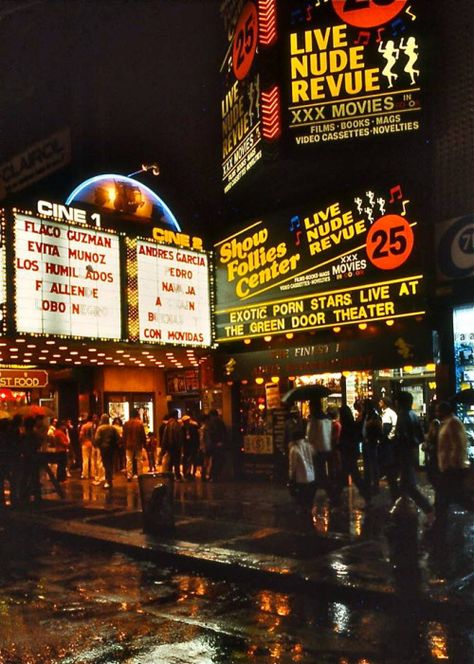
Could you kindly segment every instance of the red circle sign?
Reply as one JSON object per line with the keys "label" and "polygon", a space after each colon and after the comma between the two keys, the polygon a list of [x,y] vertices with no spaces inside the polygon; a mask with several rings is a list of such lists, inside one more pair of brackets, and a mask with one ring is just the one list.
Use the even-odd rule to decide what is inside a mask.
{"label": "red circle sign", "polygon": [[400,11],[404,8],[408,0],[332,0],[334,10],[345,23],[361,28],[372,28],[386,23],[395,18]]}
{"label": "red circle sign", "polygon": [[253,2],[247,2],[242,11],[236,26],[234,35],[232,59],[234,76],[239,80],[245,79],[252,65],[256,50],[258,35],[258,21],[257,8]]}
{"label": "red circle sign", "polygon": [[367,235],[366,249],[369,260],[376,267],[383,270],[391,270],[400,267],[407,260],[411,253],[414,245],[414,236],[412,228],[406,219],[399,215],[389,214],[378,219],[371,227]]}

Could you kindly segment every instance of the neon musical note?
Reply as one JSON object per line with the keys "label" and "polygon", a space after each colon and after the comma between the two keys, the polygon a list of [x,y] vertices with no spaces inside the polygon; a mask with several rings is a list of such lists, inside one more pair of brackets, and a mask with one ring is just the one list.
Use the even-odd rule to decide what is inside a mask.
{"label": "neon musical note", "polygon": [[411,5],[409,5],[406,10],[407,15],[409,15],[410,16],[412,21],[414,21],[416,20],[416,16],[411,10]]}
{"label": "neon musical note", "polygon": [[369,31],[359,31],[359,34],[357,40],[354,40],[354,44],[359,45],[357,44],[361,44],[365,46],[369,43],[371,34]]}
{"label": "neon musical note", "polygon": [[296,231],[296,238],[295,245],[298,246],[299,246],[301,241],[300,240],[300,236],[302,235],[302,231],[301,230],[297,230],[299,231]]}
{"label": "neon musical note", "polygon": [[409,202],[410,202],[409,199],[407,199],[402,201],[402,209],[401,216],[405,216],[406,214],[406,208]]}
{"label": "neon musical note", "polygon": [[377,43],[381,42],[382,38],[381,37],[382,32],[384,32],[385,28],[383,27],[381,27],[377,29],[377,33],[376,42]]}
{"label": "neon musical note", "polygon": [[306,12],[305,17],[307,22],[311,21],[312,17],[313,7],[312,8],[311,4],[307,4],[306,7]]}
{"label": "neon musical note", "polygon": [[402,190],[400,185],[396,185],[390,189],[390,197],[389,202],[392,203],[396,200],[401,200],[402,198]]}
{"label": "neon musical note", "polygon": [[290,21],[292,25],[298,22],[300,22],[304,20],[303,10],[300,8],[296,8],[291,11],[291,16]]}
{"label": "neon musical note", "polygon": [[401,18],[397,18],[396,20],[391,23],[392,32],[394,37],[396,37],[400,32],[404,32],[406,30],[406,26]]}
{"label": "neon musical note", "polygon": [[290,231],[292,232],[300,228],[301,224],[300,219],[298,215],[294,215],[290,220]]}

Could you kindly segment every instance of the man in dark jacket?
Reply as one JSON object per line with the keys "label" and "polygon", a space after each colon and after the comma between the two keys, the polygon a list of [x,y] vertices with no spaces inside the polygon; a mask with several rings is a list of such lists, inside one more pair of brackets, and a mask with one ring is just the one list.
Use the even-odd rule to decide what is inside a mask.
{"label": "man in dark jacket", "polygon": [[127,481],[131,481],[133,477],[133,464],[135,459],[138,476],[142,473],[143,465],[142,457],[143,449],[146,444],[146,435],[144,426],[139,416],[138,410],[134,409],[131,413],[131,418],[124,424],[122,437],[126,453],[126,467]]}
{"label": "man in dark jacket", "polygon": [[197,455],[199,447],[199,424],[186,413],[181,420],[181,440],[183,459],[183,473],[186,479],[190,479],[195,476]]}
{"label": "man in dark jacket", "polygon": [[423,441],[424,437],[420,420],[412,409],[413,397],[409,392],[400,392],[398,399],[399,410],[395,430],[396,457],[398,462],[400,477],[400,493],[409,495],[426,515],[430,515],[430,520],[433,513],[433,508],[427,499],[420,491],[417,486],[416,467],[417,467],[419,446]]}
{"label": "man in dark jacket", "polygon": [[113,476],[114,456],[119,444],[120,437],[116,427],[110,424],[109,415],[103,414],[100,419],[99,425],[95,433],[94,444],[99,448],[105,472],[105,478],[104,489],[112,488]]}
{"label": "man in dark jacket", "polygon": [[180,481],[182,478],[180,467],[181,459],[181,445],[182,441],[181,436],[181,425],[178,420],[178,410],[173,410],[170,414],[169,418],[163,432],[162,441],[162,449],[164,454],[168,453],[169,461],[169,470],[174,473],[176,481]]}
{"label": "man in dark jacket", "polygon": [[212,459],[210,469],[210,480],[217,480],[220,476],[225,460],[225,452],[227,441],[227,430],[224,421],[216,409],[209,410],[208,433],[210,444],[210,455]]}

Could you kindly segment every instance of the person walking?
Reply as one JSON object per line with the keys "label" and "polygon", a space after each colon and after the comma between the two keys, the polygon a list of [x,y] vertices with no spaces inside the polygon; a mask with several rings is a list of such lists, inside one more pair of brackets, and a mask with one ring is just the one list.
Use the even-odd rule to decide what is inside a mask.
{"label": "person walking", "polygon": [[181,454],[182,450],[181,445],[181,425],[178,420],[179,415],[177,410],[172,410],[169,417],[162,436],[162,450],[165,456],[168,455],[169,462],[169,466],[167,469],[174,474],[176,481],[182,481],[181,467]]}
{"label": "person walking", "polygon": [[64,482],[68,476],[67,461],[68,461],[67,456],[69,451],[70,443],[69,436],[67,435],[66,420],[57,420],[56,427],[54,433],[54,450],[58,456],[57,471],[57,480],[60,482]]}
{"label": "person walking", "polygon": [[131,482],[134,476],[133,471],[134,460],[136,464],[137,475],[142,474],[143,466],[142,456],[144,448],[146,444],[146,435],[144,426],[139,416],[138,409],[132,410],[130,419],[124,424],[123,431],[123,439],[126,455],[126,471],[127,481]]}
{"label": "person walking", "polygon": [[147,433],[146,440],[146,451],[148,464],[148,468],[149,472],[155,472],[157,463],[157,454],[158,442],[155,433],[151,431]]}
{"label": "person walking", "polygon": [[110,424],[110,417],[105,413],[100,417],[99,425],[95,433],[94,445],[99,449],[105,476],[104,489],[108,489],[112,488],[113,480],[114,460],[116,452],[118,448],[120,438],[116,427]]}
{"label": "person walking", "polygon": [[227,428],[222,418],[217,409],[212,409],[209,411],[208,428],[208,433],[210,444],[210,448],[211,460],[209,481],[217,481],[221,476],[225,463],[225,458],[227,443]]}
{"label": "person walking", "polygon": [[399,407],[395,432],[396,455],[400,477],[400,492],[410,496],[418,506],[428,517],[428,523],[432,522],[433,508],[428,500],[418,488],[417,483],[416,469],[418,464],[418,455],[419,445],[423,443],[424,435],[420,420],[412,409],[413,397],[411,393],[401,391],[398,396],[398,403]]}
{"label": "person walking", "polygon": [[20,443],[22,470],[20,489],[20,503],[24,505],[30,504],[31,496],[37,505],[41,500],[41,486],[39,476],[39,470],[38,451],[40,450],[42,439],[35,427],[36,422],[34,417],[26,417],[23,424],[23,431],[20,435]]}
{"label": "person walking", "polygon": [[355,421],[351,408],[347,405],[342,405],[340,411],[339,418],[341,426],[338,447],[341,459],[341,475],[339,487],[339,492],[342,492],[343,488],[347,483],[347,479],[349,476],[357,489],[360,495],[365,499],[366,503],[370,503],[370,494],[367,490],[358,467],[358,460],[360,452],[361,432],[360,428]]}
{"label": "person walking", "polygon": [[181,419],[181,440],[183,467],[183,474],[186,479],[191,479],[195,476],[197,455],[199,448],[199,425],[189,414],[185,414]]}
{"label": "person walking", "polygon": [[364,478],[367,492],[371,496],[379,493],[379,486],[380,474],[378,462],[378,449],[382,436],[382,419],[376,408],[375,400],[369,399],[364,400],[364,412],[362,430],[362,448],[364,467]]}
{"label": "person walking", "polygon": [[89,414],[86,418],[86,421],[81,425],[79,433],[79,440],[81,447],[82,464],[81,471],[81,479],[91,479],[92,475],[91,461],[92,457],[93,441],[95,433],[95,427],[93,415]]}
{"label": "person walking", "polygon": [[437,454],[438,468],[439,472],[436,484],[436,516],[435,523],[436,527],[445,532],[447,524],[448,510],[451,503],[463,503],[464,498],[463,494],[464,482],[468,466],[468,441],[466,431],[462,422],[455,414],[453,408],[449,402],[442,401],[438,404],[436,410],[440,423],[438,435]]}
{"label": "person walking", "polygon": [[379,406],[381,410],[382,434],[379,450],[378,458],[381,475],[385,475],[388,482],[392,503],[399,497],[399,492],[397,478],[398,472],[395,457],[395,432],[397,421],[397,414],[392,407],[392,403],[389,397],[383,396],[379,401]]}
{"label": "person walking", "polygon": [[289,453],[289,486],[291,495],[293,495],[298,505],[304,514],[306,514],[311,511],[315,490],[315,474],[313,460],[313,448],[305,439],[304,428],[294,428],[291,433]]}
{"label": "person walking", "polygon": [[320,399],[310,401],[310,414],[307,425],[307,429],[306,433],[307,439],[313,450],[313,459],[315,471],[315,492],[320,488],[324,489],[331,503],[337,502],[337,495],[330,479],[330,468],[332,449],[332,420],[323,412],[322,403]]}

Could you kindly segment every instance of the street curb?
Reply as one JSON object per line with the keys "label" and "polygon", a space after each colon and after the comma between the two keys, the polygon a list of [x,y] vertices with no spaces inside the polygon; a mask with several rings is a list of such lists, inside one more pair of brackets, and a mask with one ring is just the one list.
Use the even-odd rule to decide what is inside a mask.
{"label": "street curb", "polygon": [[452,594],[459,588],[473,581],[474,573],[450,583],[444,583],[435,589],[424,589],[414,586],[397,588],[393,580],[394,576],[392,567],[387,560],[379,559],[372,587],[370,579],[355,583],[353,578],[348,583],[329,572],[346,558],[361,559],[368,547],[379,547],[377,542],[369,542],[350,544],[309,562],[278,556],[252,553],[176,540],[171,543],[157,540],[157,536],[135,531],[128,531],[75,521],[62,521],[34,512],[7,512],[5,522],[55,534],[62,539],[78,541],[87,546],[105,546],[141,559],[162,561],[172,566],[217,577],[241,581],[257,582],[265,586],[287,592],[310,593],[314,597],[368,604],[388,608],[406,608],[409,601],[410,610],[435,618],[453,617],[470,622],[470,606],[461,598]]}

